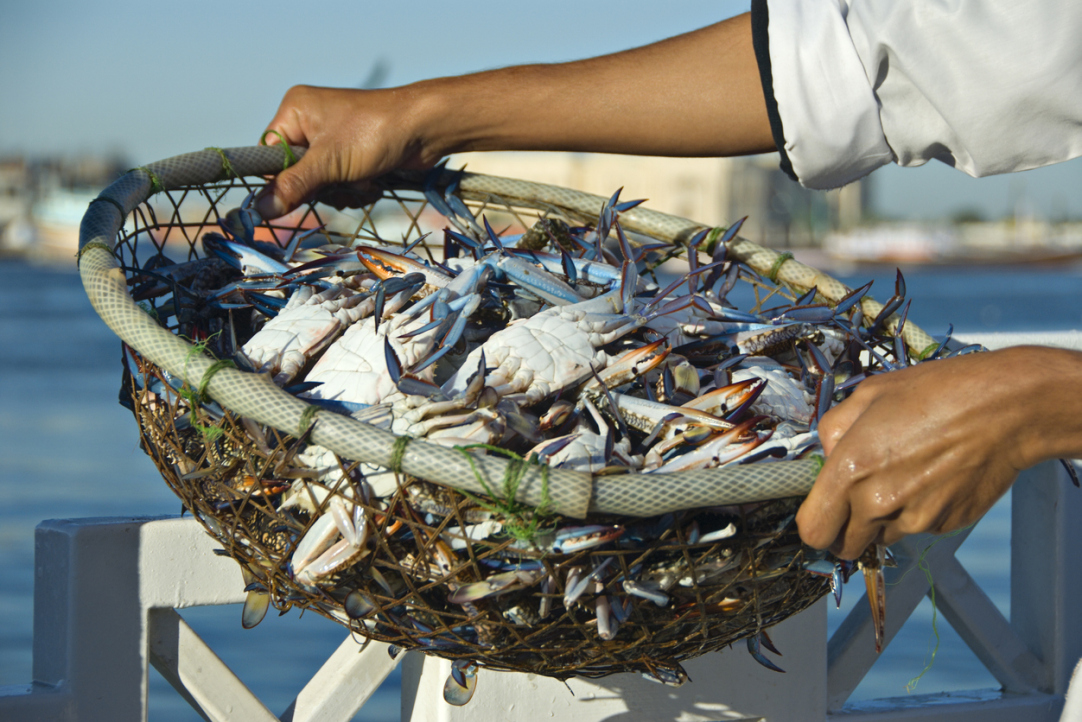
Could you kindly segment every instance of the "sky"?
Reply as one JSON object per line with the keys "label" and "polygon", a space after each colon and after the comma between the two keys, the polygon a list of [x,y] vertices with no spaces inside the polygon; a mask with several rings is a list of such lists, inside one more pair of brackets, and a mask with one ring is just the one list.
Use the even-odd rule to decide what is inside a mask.
{"label": "sky", "polygon": [[[460,3],[415,0],[409,4],[353,0],[301,3],[192,0],[177,2],[55,0],[0,0],[0,157],[17,154],[114,153],[137,165],[209,146],[254,145],[288,87],[298,83],[354,87],[380,74],[385,86],[527,62],[557,62],[617,51],[685,32],[747,10],[749,2],[729,0],[682,0],[672,3],[625,0],[618,3],[590,0],[513,3],[478,0]],[[888,217],[930,219],[972,210],[989,219],[1020,212],[1050,217],[1082,216],[1082,159],[1044,169],[978,180],[934,162],[920,169],[884,168],[874,174],[871,194],[875,212]]]}

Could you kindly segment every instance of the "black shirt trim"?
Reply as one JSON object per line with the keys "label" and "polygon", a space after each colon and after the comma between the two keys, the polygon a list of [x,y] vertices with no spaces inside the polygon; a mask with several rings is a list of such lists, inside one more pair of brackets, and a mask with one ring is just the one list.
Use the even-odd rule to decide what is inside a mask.
{"label": "black shirt trim", "polygon": [[772,134],[780,156],[780,168],[794,181],[798,180],[785,149],[784,131],[773,89],[772,71],[770,62],[768,29],[769,23],[767,0],[751,0],[751,26],[753,46],[758,66]]}

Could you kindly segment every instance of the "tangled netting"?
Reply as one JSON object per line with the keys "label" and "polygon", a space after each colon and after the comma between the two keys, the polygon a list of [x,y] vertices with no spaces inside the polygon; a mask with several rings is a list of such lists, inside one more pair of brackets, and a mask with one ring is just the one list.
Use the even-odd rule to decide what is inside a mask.
{"label": "tangled netting", "polygon": [[[830,587],[826,578],[805,572],[808,560],[792,522],[800,498],[810,489],[818,467],[813,459],[654,475],[645,484],[628,477],[554,469],[498,454],[480,456],[396,435],[344,415],[319,410],[276,386],[267,376],[243,371],[209,353],[226,336],[246,333],[241,312],[195,303],[230,280],[220,263],[199,253],[201,236],[290,159],[280,146],[194,152],[134,170],[106,189],[88,210],[81,228],[80,268],[86,291],[99,314],[125,342],[125,379],[121,397],[138,419],[144,448],[185,505],[242,565],[250,585],[244,624],[256,624],[269,606],[310,608],[369,638],[490,667],[564,677],[640,670],[668,682],[681,682],[680,661],[752,636],[814,602]],[[529,230],[540,217],[577,225],[596,223],[604,198],[556,187],[477,175],[395,174],[384,179],[382,200],[351,214],[312,204],[256,230],[259,239],[285,247],[302,232],[318,227],[338,244],[410,243],[443,223],[423,192],[425,184],[450,185],[476,216]],[[776,293],[789,299],[816,288],[818,300],[835,304],[850,292],[844,285],[784,255],[734,237],[727,253],[763,276],[753,288],[757,307]],[[313,584],[295,575],[294,553],[321,518],[346,513],[339,525],[363,530],[368,542],[347,547],[330,583]],[[623,212],[619,221],[639,242],[662,241],[680,249],[704,226],[639,207]],[[369,499],[362,479],[371,466],[395,471],[394,493],[382,499]],[[297,458],[312,444],[331,450],[340,473],[318,476]],[[936,344],[911,323],[899,335],[915,356]],[[279,495],[301,483],[308,502],[283,506]],[[864,316],[874,319],[884,307],[867,297],[859,302]],[[603,628],[613,616],[621,620],[618,634]],[[190,273],[183,279],[174,274],[182,263]],[[577,542],[602,538],[604,547]]]}

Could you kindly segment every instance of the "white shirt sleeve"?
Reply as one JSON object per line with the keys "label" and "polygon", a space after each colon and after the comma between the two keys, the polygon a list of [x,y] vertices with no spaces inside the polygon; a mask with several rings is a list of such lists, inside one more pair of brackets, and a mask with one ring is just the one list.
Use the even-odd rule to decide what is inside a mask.
{"label": "white shirt sleeve", "polygon": [[918,166],[934,158],[974,176],[1024,170],[1082,156],[1082,1],[1060,0],[768,0],[753,0],[753,34],[774,134],[786,170],[808,188],[825,189],[844,185],[892,161],[905,166]]}

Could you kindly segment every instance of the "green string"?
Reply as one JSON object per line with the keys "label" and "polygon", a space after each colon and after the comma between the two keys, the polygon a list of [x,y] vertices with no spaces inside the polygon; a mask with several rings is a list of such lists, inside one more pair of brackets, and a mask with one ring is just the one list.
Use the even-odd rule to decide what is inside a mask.
{"label": "green string", "polygon": [[934,342],[931,344],[917,355],[917,360],[922,361],[937,350],[941,345],[940,343]]}
{"label": "green string", "polygon": [[81,262],[81,258],[86,251],[92,248],[100,248],[110,253],[116,259],[116,255],[114,249],[108,244],[102,241],[91,241],[86,244],[77,250],[76,257],[77,261],[77,265]]}
{"label": "green string", "polygon": [[907,569],[905,573],[889,586],[893,586],[901,583],[913,568],[918,568],[924,573],[929,586],[929,596],[932,607],[932,630],[935,642],[927,662],[921,672],[906,684],[907,693],[912,693],[916,688],[920,680],[932,668],[940,645],[941,639],[937,625],[937,610],[934,581],[930,569],[926,561],[926,556],[934,546],[943,540],[958,535],[975,525],[971,524],[960,529],[939,536],[924,548],[915,565]]}
{"label": "green string", "polygon": [[315,417],[321,410],[318,406],[312,405],[308,405],[302,413],[301,416],[298,429],[298,436],[303,436],[314,423]]}
{"label": "green string", "polygon": [[292,165],[297,164],[297,159],[291,148],[280,132],[273,130],[267,130],[262,135],[260,139],[260,145],[266,146],[266,136],[272,133],[277,136],[285,151],[285,158],[283,166],[283,170],[287,169]]}
{"label": "green string", "polygon": [[151,186],[149,195],[153,195],[164,191],[165,189],[158,176],[148,168],[144,166],[133,169],[145,172],[149,177]]}
{"label": "green string", "polygon": [[705,253],[712,256],[716,248],[717,240],[727,229],[720,227],[713,227],[706,236],[704,247]]}
{"label": "green string", "polygon": [[922,559],[918,563],[922,571],[924,572],[929,583],[929,596],[932,606],[932,629],[935,642],[927,662],[919,674],[910,680],[906,685],[906,691],[911,694],[916,688],[919,682],[926,673],[932,668],[940,645],[941,639],[937,626],[937,607],[935,597],[935,589],[930,570]]}
{"label": "green string", "polygon": [[220,359],[211,364],[205,372],[197,390],[197,396],[201,403],[206,402],[209,398],[207,395],[207,387],[212,376],[223,368],[231,367],[235,367],[235,363],[228,359]]}
{"label": "green string", "polygon": [[402,464],[407,445],[413,441],[413,437],[405,435],[401,435],[396,438],[392,448],[392,452],[390,462],[390,468],[397,474],[403,473]]}
{"label": "green string", "polygon": [[[506,449],[486,444],[473,444],[452,447],[466,458],[477,481],[494,503],[490,503],[463,490],[458,490],[470,500],[489,511],[503,517],[504,528],[508,534],[517,539],[534,542],[542,527],[541,520],[549,514],[550,499],[549,488],[549,466],[541,464],[541,503],[534,509],[515,500],[519,486],[529,468],[533,463]],[[509,461],[504,475],[502,496],[494,492],[480,472],[469,449],[481,448],[505,456]]]}
{"label": "green string", "polygon": [[223,173],[226,175],[227,180],[229,177],[240,178],[239,174],[236,172],[227,156],[222,148],[212,146],[204,149],[216,152],[221,157]]}
{"label": "green string", "polygon": [[90,201],[89,205],[100,202],[105,202],[114,206],[118,211],[122,219],[126,218],[126,211],[120,203],[111,197],[104,196],[100,196]]}
{"label": "green string", "polygon": [[509,499],[514,499],[527,470],[527,465],[525,461],[520,458],[513,458],[509,460],[507,468],[505,472],[504,487],[505,494]]}
{"label": "green string", "polygon": [[[207,371],[197,389],[193,389],[188,380],[188,368],[190,360],[195,356],[203,354],[209,342],[221,332],[219,331],[202,341],[193,344],[185,359],[182,377],[182,388],[177,391],[179,396],[188,402],[190,409],[190,425],[203,434],[205,442],[208,443],[224,434],[224,429],[219,426],[206,426],[199,423],[197,410],[207,399],[205,394],[206,386],[210,376],[222,367],[223,360],[216,360]],[[233,363],[226,360],[229,365]]]}
{"label": "green string", "polygon": [[789,260],[794,258],[793,254],[789,252],[785,252],[778,255],[768,275],[769,280],[773,283],[777,284],[777,275],[782,265]]}

